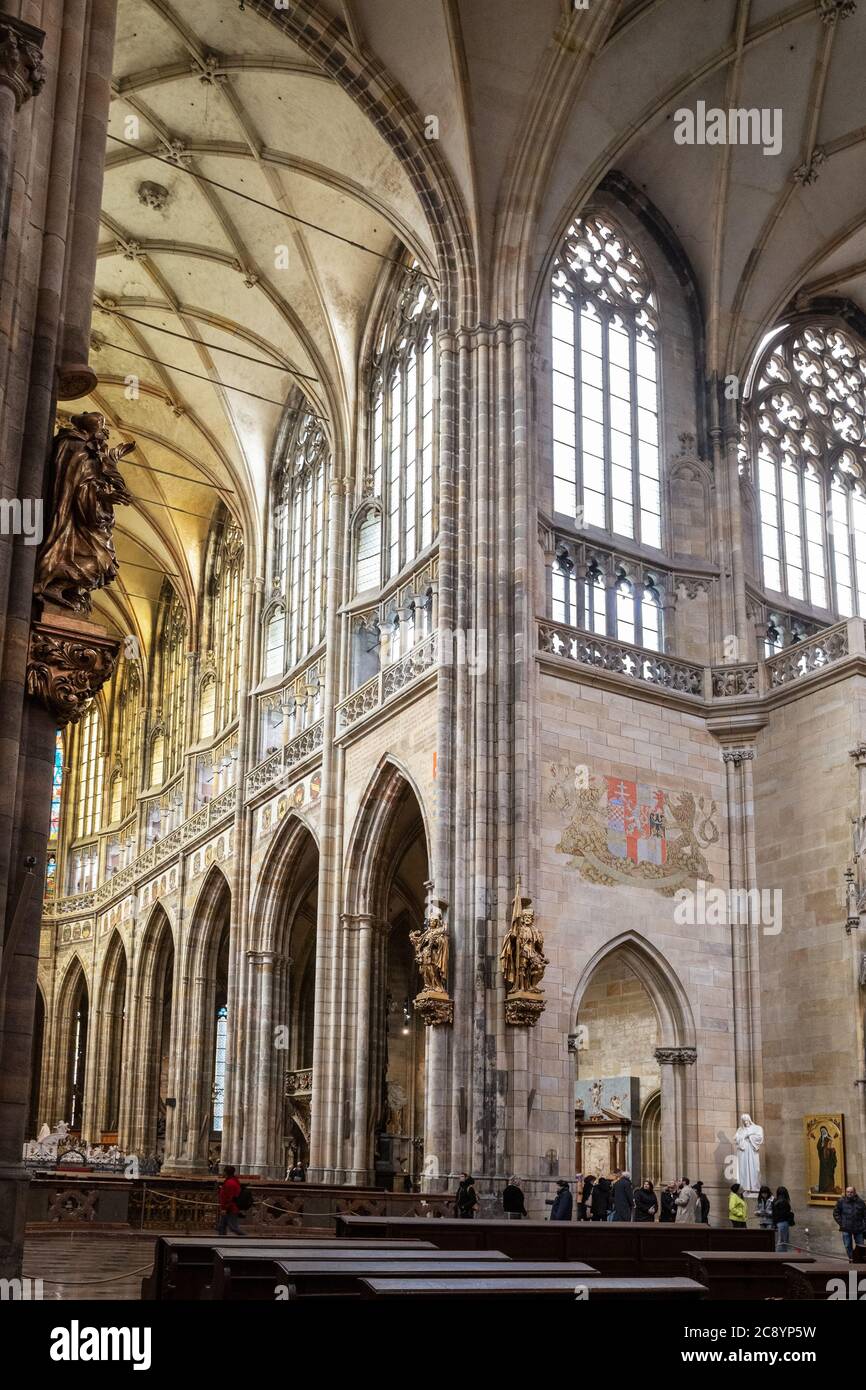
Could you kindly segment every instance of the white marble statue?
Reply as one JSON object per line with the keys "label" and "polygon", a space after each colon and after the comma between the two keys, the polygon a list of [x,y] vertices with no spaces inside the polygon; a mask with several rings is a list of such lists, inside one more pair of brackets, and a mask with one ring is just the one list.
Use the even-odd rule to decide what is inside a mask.
{"label": "white marble statue", "polygon": [[735,1134],[735,1141],[737,1164],[737,1179],[745,1195],[756,1196],[760,1187],[760,1158],[759,1151],[764,1141],[764,1129],[754,1122],[749,1115],[744,1113],[741,1117],[741,1123]]}

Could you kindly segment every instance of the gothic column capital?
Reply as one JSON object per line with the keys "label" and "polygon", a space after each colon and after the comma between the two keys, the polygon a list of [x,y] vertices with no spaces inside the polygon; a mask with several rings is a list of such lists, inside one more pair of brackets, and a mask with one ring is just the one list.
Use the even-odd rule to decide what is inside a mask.
{"label": "gothic column capital", "polygon": [[655,1057],[660,1065],[669,1065],[686,1066],[695,1064],[697,1056],[697,1048],[688,1046],[678,1046],[676,1047],[660,1047],[655,1049]]}
{"label": "gothic column capital", "polygon": [[5,87],[13,93],[16,111],[30,98],[38,94],[44,85],[46,75],[43,64],[42,42],[45,34],[37,28],[9,15],[0,14],[0,87]]}
{"label": "gothic column capital", "polygon": [[723,749],[722,758],[725,763],[733,763],[738,768],[743,761],[753,761],[756,755],[754,747],[735,747]]}

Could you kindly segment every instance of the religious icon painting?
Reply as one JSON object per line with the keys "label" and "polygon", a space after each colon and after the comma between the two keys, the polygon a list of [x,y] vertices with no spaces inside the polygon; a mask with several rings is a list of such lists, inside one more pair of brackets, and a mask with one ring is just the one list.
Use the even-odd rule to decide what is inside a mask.
{"label": "religious icon painting", "polygon": [[846,1184],[844,1133],[844,1118],[842,1114],[809,1116],[805,1118],[806,1165],[808,1200],[810,1205],[833,1205],[844,1192]]}

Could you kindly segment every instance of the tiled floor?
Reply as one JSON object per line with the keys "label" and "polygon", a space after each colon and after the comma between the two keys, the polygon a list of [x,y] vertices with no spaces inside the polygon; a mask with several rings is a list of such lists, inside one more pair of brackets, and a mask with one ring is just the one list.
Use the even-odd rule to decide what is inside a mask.
{"label": "tiled floor", "polygon": [[23,1272],[25,1277],[43,1279],[43,1300],[139,1300],[141,1291],[141,1280],[151,1271],[154,1243],[150,1237],[130,1237],[123,1234],[101,1236],[76,1233],[72,1235],[31,1236],[26,1239]]}

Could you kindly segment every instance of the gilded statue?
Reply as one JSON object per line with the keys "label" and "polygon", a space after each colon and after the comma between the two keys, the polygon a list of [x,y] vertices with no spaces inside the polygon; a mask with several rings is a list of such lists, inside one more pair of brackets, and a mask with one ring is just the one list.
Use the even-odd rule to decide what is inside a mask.
{"label": "gilded statue", "polygon": [[38,559],[34,592],[37,597],[79,613],[91,613],[91,591],[109,585],[119,572],[112,536],[115,504],[129,504],[133,499],[118,469],[119,461],[136,446],[132,441],[109,449],[105,417],[94,411],[72,416],[70,424],[59,429],[55,437],[52,458],[52,518],[49,532]]}
{"label": "gilded statue", "polygon": [[449,957],[449,945],[448,932],[442,914],[435,906],[426,912],[423,930],[411,932],[410,937],[415,953],[415,957],[422,980],[423,990],[443,994],[447,994],[447,981]]}
{"label": "gilded statue", "polygon": [[504,940],[500,953],[500,963],[508,992],[519,991],[538,992],[538,985],[543,977],[548,960],[543,953],[543,936],[535,924],[535,916],[530,899],[521,897],[521,883],[518,877],[512,911],[511,926]]}

